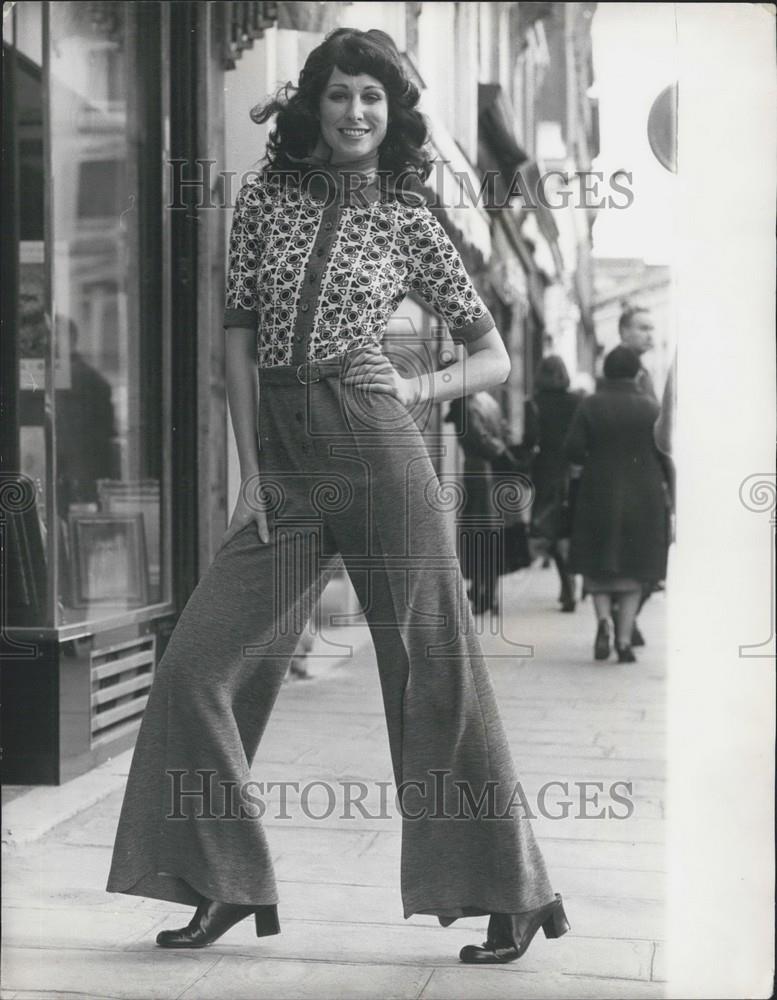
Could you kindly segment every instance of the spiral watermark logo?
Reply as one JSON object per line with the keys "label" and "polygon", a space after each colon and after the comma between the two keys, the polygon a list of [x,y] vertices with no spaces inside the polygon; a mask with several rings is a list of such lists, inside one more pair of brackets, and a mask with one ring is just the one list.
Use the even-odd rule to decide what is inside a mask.
{"label": "spiral watermark logo", "polygon": [[[12,547],[18,549],[20,545],[30,547],[36,539],[43,552],[43,540],[41,536],[36,501],[41,488],[33,479],[21,472],[0,473],[0,554],[2,561],[0,568],[5,585],[0,588],[0,659],[36,659],[42,654],[42,647],[37,643],[24,642],[10,636],[7,630],[12,623],[12,609],[9,603],[9,553]],[[33,589],[37,584],[31,577],[26,585]],[[45,601],[45,594],[38,594],[40,600]]]}
{"label": "spiral watermark logo", "polygon": [[770,618],[768,638],[762,642],[753,644],[744,644],[739,646],[739,656],[744,657],[771,658],[775,656],[775,531],[777,524],[777,476],[773,473],[760,473],[750,475],[743,480],[739,489],[740,500],[747,510],[759,514],[769,513],[769,531],[770,535],[769,550],[770,554],[769,595]]}
{"label": "spiral watermark logo", "polygon": [[492,487],[493,504],[497,512],[507,518],[518,515],[530,509],[534,499],[534,486],[528,477],[520,473],[513,473],[495,483]]}

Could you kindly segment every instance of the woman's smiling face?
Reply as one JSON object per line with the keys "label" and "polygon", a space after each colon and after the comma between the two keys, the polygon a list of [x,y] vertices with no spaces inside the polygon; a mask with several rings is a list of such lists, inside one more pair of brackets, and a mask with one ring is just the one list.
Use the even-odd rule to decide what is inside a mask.
{"label": "woman's smiling face", "polygon": [[345,162],[362,157],[378,149],[386,134],[388,121],[388,98],[383,84],[377,79],[367,74],[349,76],[335,66],[321,96],[319,106],[322,138],[332,150],[331,162]]}

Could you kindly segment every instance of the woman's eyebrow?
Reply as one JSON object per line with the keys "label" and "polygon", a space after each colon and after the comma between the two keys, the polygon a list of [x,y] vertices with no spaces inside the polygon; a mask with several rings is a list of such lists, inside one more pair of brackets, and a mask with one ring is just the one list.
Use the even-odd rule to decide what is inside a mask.
{"label": "woman's eyebrow", "polygon": [[[350,87],[346,84],[339,81],[328,85],[328,89],[331,90],[337,89],[350,90]],[[367,84],[360,89],[365,90],[371,90],[369,89],[377,90],[381,92],[385,92],[385,88],[380,84],[376,83],[377,84]]]}

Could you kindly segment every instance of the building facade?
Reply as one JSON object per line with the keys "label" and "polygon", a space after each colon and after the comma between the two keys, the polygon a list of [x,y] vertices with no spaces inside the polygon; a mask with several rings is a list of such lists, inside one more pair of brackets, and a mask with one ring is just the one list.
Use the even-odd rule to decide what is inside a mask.
{"label": "building facade", "polygon": [[[8,591],[2,638],[4,781],[57,784],[133,744],[155,668],[180,611],[219,544],[240,484],[225,392],[222,314],[230,211],[241,177],[261,164],[267,131],[249,121],[250,108],[287,81],[295,81],[307,55],[333,27],[382,28],[395,39],[430,124],[435,168],[427,186],[430,205],[452,238],[495,318],[514,362],[510,381],[495,391],[514,437],[522,433],[523,404],[543,350],[559,350],[573,370],[593,370],[589,214],[571,209],[561,212],[527,197],[551,165],[571,174],[589,166],[596,149],[595,105],[589,98],[591,4],[479,3],[38,2],[22,0],[5,20],[4,75],[3,427],[0,523]],[[384,347],[399,365],[439,366],[455,348],[438,318],[409,296],[394,318]],[[457,476],[462,460],[442,405],[424,429],[440,477]]]}

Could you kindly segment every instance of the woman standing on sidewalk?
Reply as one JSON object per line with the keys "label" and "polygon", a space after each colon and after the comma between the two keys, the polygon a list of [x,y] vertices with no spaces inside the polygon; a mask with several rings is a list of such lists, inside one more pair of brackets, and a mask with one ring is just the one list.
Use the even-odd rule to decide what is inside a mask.
{"label": "woman standing on sidewalk", "polygon": [[[297,88],[269,102],[254,120],[278,116],[268,147],[268,167],[239,191],[232,228],[226,310],[228,395],[241,466],[242,490],[222,546],[190,597],[160,662],[138,737],[116,837],[108,890],[165,899],[197,906],[189,926],[161,932],[156,941],[167,948],[207,946],[242,918],[254,915],[258,935],[278,933],[277,892],[269,848],[259,818],[228,800],[250,780],[250,768],[298,637],[336,559],[342,557],[365,611],[376,648],[396,786],[404,788],[401,880],[404,914],[435,914],[444,927],[463,916],[490,915],[487,942],[461,950],[464,962],[506,962],[521,956],[540,926],[553,938],[568,930],[560,897],[554,894],[529,823],[511,812],[517,781],[443,511],[446,504],[416,421],[430,404],[465,392],[465,361],[425,376],[401,377],[379,348],[389,318],[410,288],[423,297],[466,345],[466,392],[503,382],[510,366],[500,338],[447,235],[422,201],[403,192],[402,173],[428,176],[425,123],[416,109],[419,93],[405,77],[394,43],[383,32],[338,29],[308,56]],[[488,815],[463,816],[456,781],[476,797],[490,790]]]}

